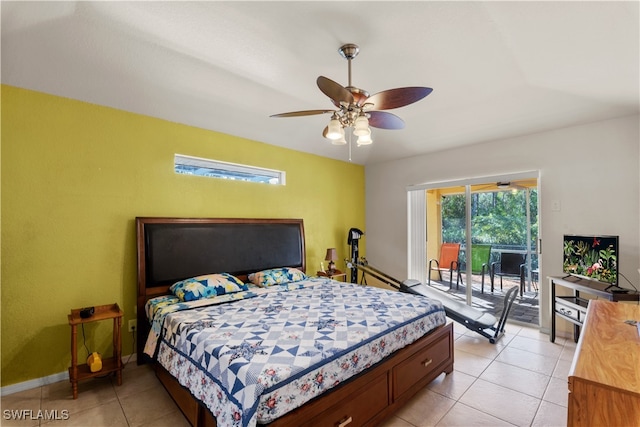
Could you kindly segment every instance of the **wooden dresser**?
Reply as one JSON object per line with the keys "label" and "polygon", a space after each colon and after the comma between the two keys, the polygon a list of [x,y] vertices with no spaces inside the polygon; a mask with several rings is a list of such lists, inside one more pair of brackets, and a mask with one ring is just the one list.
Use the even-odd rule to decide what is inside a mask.
{"label": "wooden dresser", "polygon": [[625,323],[626,319],[640,321],[640,307],[636,304],[618,303],[602,300],[590,300],[583,330],[578,343],[568,378],[568,426],[640,426],[640,337],[636,326]]}

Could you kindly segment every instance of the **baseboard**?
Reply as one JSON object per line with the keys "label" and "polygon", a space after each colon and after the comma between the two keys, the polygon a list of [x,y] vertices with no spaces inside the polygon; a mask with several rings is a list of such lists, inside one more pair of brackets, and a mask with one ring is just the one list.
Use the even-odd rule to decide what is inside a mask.
{"label": "baseboard", "polygon": [[[13,384],[0,388],[0,396],[4,396],[32,389],[43,386],[62,381],[68,381],[69,377],[68,370],[44,377],[34,379],[19,383]],[[129,363],[136,362],[137,358],[137,354],[122,356],[123,363]]]}
{"label": "baseboard", "polygon": [[64,371],[59,373],[19,383],[14,384],[0,388],[0,396],[4,396],[28,390],[69,379],[68,371]]}

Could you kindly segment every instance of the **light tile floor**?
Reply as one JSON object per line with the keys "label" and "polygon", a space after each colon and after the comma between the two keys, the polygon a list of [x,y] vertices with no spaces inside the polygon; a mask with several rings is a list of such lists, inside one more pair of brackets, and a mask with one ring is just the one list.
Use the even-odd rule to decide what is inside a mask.
{"label": "light tile floor", "polygon": [[[567,409],[567,377],[575,347],[574,341],[557,338],[553,344],[536,329],[508,323],[506,336],[496,345],[454,322],[455,339],[455,360],[453,374],[440,376],[419,393],[393,417],[384,422],[382,427],[464,426],[565,426]],[[63,381],[2,397],[2,426],[122,426],[187,427],[188,423],[148,366],[137,366],[134,362],[128,364],[123,372],[123,385],[117,386],[114,379],[107,377],[79,382],[79,398],[73,401],[69,381]],[[31,410],[35,419],[39,410],[61,415],[68,410],[68,420],[5,420],[6,410]]]}

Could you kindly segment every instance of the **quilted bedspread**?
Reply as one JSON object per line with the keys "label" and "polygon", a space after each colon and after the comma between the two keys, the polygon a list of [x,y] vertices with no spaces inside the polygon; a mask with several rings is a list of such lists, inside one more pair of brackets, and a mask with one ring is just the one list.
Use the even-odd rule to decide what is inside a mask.
{"label": "quilted bedspread", "polygon": [[411,343],[446,321],[444,310],[440,302],[413,295],[339,282],[323,278],[313,279],[252,291],[217,301],[197,302],[195,309],[183,302],[172,308],[166,300],[160,304],[165,310],[155,310],[154,322],[163,326],[150,339],[147,346],[156,352],[159,363],[211,410],[219,426],[248,426],[270,422],[381,360],[395,351]]}

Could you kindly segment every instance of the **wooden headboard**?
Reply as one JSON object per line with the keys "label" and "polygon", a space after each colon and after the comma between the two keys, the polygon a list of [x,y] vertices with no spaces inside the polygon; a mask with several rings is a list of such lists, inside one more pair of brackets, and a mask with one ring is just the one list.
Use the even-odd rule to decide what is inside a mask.
{"label": "wooden headboard", "polygon": [[199,275],[224,272],[229,273],[245,281],[248,274],[270,268],[293,267],[305,271],[305,249],[303,219],[190,218],[136,217],[138,294],[137,302],[138,331],[137,335],[138,363],[142,363],[145,358],[143,352],[149,328],[144,309],[146,301],[155,296],[168,294],[170,285],[180,280]]}

